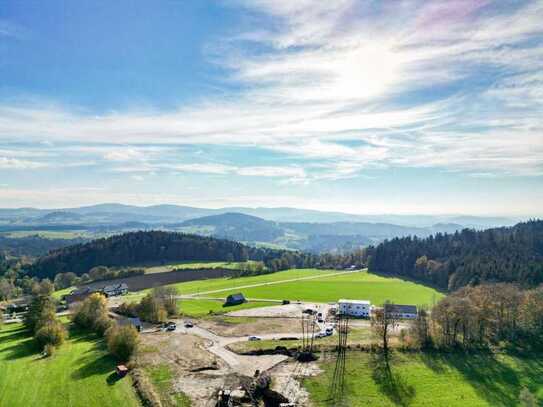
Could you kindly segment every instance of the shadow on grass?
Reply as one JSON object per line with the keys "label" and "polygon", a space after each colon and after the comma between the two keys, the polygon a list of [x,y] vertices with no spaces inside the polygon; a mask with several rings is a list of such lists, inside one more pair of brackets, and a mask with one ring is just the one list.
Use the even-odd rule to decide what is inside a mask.
{"label": "shadow on grass", "polygon": [[76,380],[84,379],[96,375],[102,375],[112,371],[114,364],[114,359],[109,355],[96,356],[92,356],[85,357],[81,359],[81,366],[71,373],[71,377]]}
{"label": "shadow on grass", "polygon": [[112,372],[107,378],[106,381],[109,386],[113,385],[118,382],[121,378],[116,372]]}
{"label": "shadow on grass", "polygon": [[[425,365],[437,373],[442,373],[448,369],[454,369],[460,373],[473,387],[479,395],[493,406],[505,406],[516,405],[518,402],[518,395],[522,385],[516,371],[509,365],[500,361],[495,355],[487,352],[476,352],[472,353],[456,352],[448,353],[432,352],[422,354],[421,358]],[[530,374],[543,374],[543,367],[540,363],[538,369],[530,371]]]}
{"label": "shadow on grass", "polygon": [[27,357],[35,354],[40,351],[39,346],[33,338],[29,338],[26,340],[20,341],[13,345],[2,349],[0,353],[7,353],[4,357],[5,360],[15,360],[21,358]]}
{"label": "shadow on grass", "polygon": [[416,391],[413,386],[406,383],[402,376],[395,372],[391,368],[390,357],[382,353],[372,353],[370,361],[370,366],[372,370],[372,378],[379,387],[382,394],[386,395],[394,404],[401,406],[408,406],[414,397],[415,397]]}

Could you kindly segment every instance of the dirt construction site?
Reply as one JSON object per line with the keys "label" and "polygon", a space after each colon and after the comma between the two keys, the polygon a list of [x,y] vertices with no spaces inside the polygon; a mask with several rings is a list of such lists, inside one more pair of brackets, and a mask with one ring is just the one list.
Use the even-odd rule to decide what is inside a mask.
{"label": "dirt construction site", "polygon": [[[315,310],[315,316],[306,317],[312,321],[314,333],[319,331],[316,321],[317,309],[325,319],[329,306],[325,304],[292,304],[236,312],[222,316],[209,317],[191,321],[195,326],[185,327],[185,320],[171,320],[177,324],[175,330],[166,331],[154,326],[146,326],[141,335],[142,346],[138,356],[138,365],[143,366],[149,371],[167,366],[173,378],[171,392],[182,392],[190,398],[193,406],[208,407],[223,406],[310,406],[308,395],[301,385],[301,379],[305,376],[318,374],[319,370],[315,362],[300,363],[286,348],[251,354],[244,352],[235,353],[228,347],[234,344],[286,339],[294,340],[303,338],[301,320],[302,310],[310,308]],[[329,316],[326,324],[333,324]]]}

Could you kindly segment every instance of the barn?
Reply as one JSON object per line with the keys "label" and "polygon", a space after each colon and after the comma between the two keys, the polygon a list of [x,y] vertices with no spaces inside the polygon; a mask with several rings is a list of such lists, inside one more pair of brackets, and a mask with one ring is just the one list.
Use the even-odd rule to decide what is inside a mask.
{"label": "barn", "polygon": [[227,297],[225,302],[223,306],[229,306],[238,305],[242,304],[246,302],[246,300],[242,293],[238,293],[236,294],[232,294]]}

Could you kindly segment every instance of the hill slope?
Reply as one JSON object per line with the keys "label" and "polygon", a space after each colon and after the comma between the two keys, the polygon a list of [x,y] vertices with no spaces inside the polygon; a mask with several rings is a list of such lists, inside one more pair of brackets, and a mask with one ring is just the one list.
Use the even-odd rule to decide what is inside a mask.
{"label": "hill slope", "polygon": [[257,260],[265,260],[280,256],[283,252],[266,249],[258,249],[245,246],[237,242],[194,235],[159,231],[135,232],[118,235],[56,250],[41,258],[29,268],[29,274],[42,278],[53,278],[57,273],[68,272],[73,272],[79,275],[88,272],[91,268],[99,265],[108,266],[124,266],[157,262],[161,263],[191,260],[214,261],[244,261],[249,258]]}
{"label": "hill slope", "polygon": [[254,216],[247,215],[240,213],[227,213],[219,215],[213,215],[185,221],[178,226],[189,229],[192,227],[201,228],[208,228],[213,236],[241,241],[248,241],[271,242],[284,235],[284,231],[274,222],[265,220]]}
{"label": "hill slope", "polygon": [[439,234],[423,239],[409,237],[392,239],[384,242],[369,250],[370,259],[369,270],[375,272],[405,276],[436,285],[445,289],[454,290],[469,284],[478,284],[488,282],[514,282],[522,285],[533,286],[543,283],[543,221],[537,220],[519,224],[509,228],[499,228],[477,231],[468,229],[452,234]]}

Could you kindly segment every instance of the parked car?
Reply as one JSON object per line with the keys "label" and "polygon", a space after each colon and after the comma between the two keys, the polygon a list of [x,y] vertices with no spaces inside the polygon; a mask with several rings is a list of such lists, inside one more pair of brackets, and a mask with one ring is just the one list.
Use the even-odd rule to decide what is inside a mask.
{"label": "parked car", "polygon": [[248,341],[260,341],[261,339],[260,337],[256,336],[249,336],[248,339]]}
{"label": "parked car", "polygon": [[290,304],[290,300],[282,300],[282,304],[285,305],[286,305]]}
{"label": "parked car", "polygon": [[325,332],[326,336],[329,336],[333,334],[333,328],[329,328],[331,327],[327,328],[326,328]]}
{"label": "parked car", "polygon": [[325,322],[322,318],[318,318],[317,322],[318,320],[318,323],[324,323]]}
{"label": "parked car", "polygon": [[191,328],[195,325],[190,321],[185,321],[184,326],[186,328]]}
{"label": "parked car", "polygon": [[312,309],[308,308],[302,311],[302,312],[306,314],[313,315],[317,312],[316,311]]}
{"label": "parked car", "polygon": [[177,323],[172,322],[168,322],[166,326],[166,331],[175,331],[177,327],[176,324]]}

